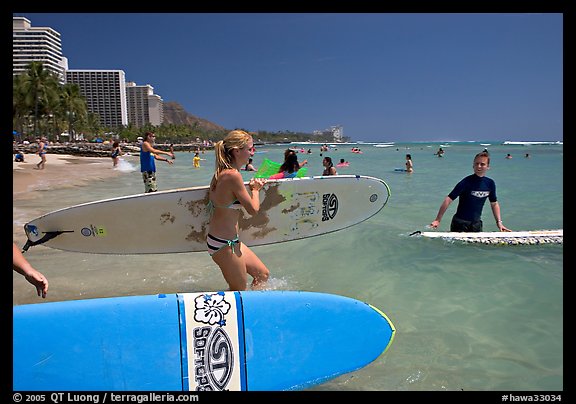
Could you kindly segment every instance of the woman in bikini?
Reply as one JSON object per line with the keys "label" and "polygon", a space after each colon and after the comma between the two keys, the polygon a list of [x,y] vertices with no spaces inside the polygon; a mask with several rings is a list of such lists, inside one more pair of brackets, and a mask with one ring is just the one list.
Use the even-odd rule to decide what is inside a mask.
{"label": "woman in bikini", "polygon": [[46,161],[46,156],[47,142],[45,137],[42,137],[39,141],[38,149],[37,153],[41,159],[36,165],[36,169],[44,169]]}
{"label": "woman in bikini", "polygon": [[211,212],[211,217],[208,230],[207,243],[208,250],[213,260],[220,268],[231,291],[245,290],[247,286],[247,274],[251,275],[253,279],[251,285],[252,289],[263,289],[269,277],[269,270],[253,251],[240,241],[238,235],[238,223],[242,207],[250,215],[255,216],[260,209],[259,192],[267,180],[259,178],[252,178],[249,183],[250,193],[246,188],[241,174],[239,170],[246,165],[254,150],[252,137],[246,132],[241,130],[233,130],[224,139],[215,144],[216,169],[210,185],[208,206]]}
{"label": "woman in bikini", "polygon": [[323,173],[322,175],[324,176],[337,175],[337,171],[333,164],[331,157],[327,156],[323,158],[323,162],[322,163],[324,167]]}
{"label": "woman in bikini", "polygon": [[411,173],[414,171],[413,168],[413,163],[411,158],[411,154],[406,154],[405,158],[406,160],[405,164],[406,168],[405,172]]}
{"label": "woman in bikini", "polygon": [[121,150],[120,145],[118,141],[114,141],[112,148],[111,157],[113,161],[113,167],[116,167],[118,164],[121,152]]}

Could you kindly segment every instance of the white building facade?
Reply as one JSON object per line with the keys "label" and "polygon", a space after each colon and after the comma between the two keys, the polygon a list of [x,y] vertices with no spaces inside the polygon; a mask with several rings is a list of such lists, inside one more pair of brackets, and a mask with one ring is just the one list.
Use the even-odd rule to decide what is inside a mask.
{"label": "white building facade", "polygon": [[155,94],[152,86],[148,84],[143,86],[132,82],[127,83],[125,79],[125,72],[121,70],[90,70],[68,69],[68,60],[62,54],[61,38],[60,33],[49,27],[32,27],[31,21],[24,17],[13,17],[13,76],[25,72],[31,62],[41,62],[44,68],[56,74],[61,84],[70,83],[79,85],[81,95],[85,98],[88,111],[98,115],[102,125],[109,128],[117,128],[131,124],[137,127],[141,127],[147,124],[159,126],[164,122],[164,104],[162,99],[159,95]]}
{"label": "white building facade", "polygon": [[98,115],[103,126],[110,128],[117,128],[128,125],[128,112],[126,94],[126,89],[125,72],[122,70],[79,70],[71,69],[66,72],[66,79],[67,83],[73,83],[79,86],[81,94],[86,100],[88,111]]}
{"label": "white building facade", "polygon": [[128,111],[128,122],[137,127],[142,127],[148,124],[158,126],[163,123],[163,99],[158,95],[154,94],[154,88],[150,85],[138,85],[133,82],[126,82],[126,88]]}
{"label": "white building facade", "polygon": [[48,27],[32,27],[31,21],[24,17],[13,17],[13,75],[17,75],[23,73],[31,62],[41,62],[45,69],[55,74],[62,85],[65,81],[65,73],[68,67],[68,63],[66,58],[62,54],[61,38],[60,33]]}

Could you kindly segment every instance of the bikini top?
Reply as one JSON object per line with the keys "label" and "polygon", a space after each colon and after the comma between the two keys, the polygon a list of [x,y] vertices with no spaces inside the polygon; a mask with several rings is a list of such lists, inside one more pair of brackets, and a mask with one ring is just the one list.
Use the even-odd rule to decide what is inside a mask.
{"label": "bikini top", "polygon": [[210,216],[211,216],[216,208],[233,209],[241,209],[242,207],[241,203],[236,199],[228,205],[216,205],[210,200],[208,201],[208,205],[207,205],[209,212]]}

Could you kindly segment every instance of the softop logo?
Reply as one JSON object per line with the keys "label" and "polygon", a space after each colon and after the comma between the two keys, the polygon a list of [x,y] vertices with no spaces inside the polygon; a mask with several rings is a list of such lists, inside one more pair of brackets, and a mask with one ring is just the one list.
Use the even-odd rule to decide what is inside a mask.
{"label": "softop logo", "polygon": [[322,210],[322,221],[326,221],[334,218],[338,211],[338,199],[335,194],[324,194],[322,201],[323,205]]}
{"label": "softop logo", "polygon": [[226,315],[231,310],[231,305],[226,300],[224,291],[211,294],[202,294],[195,298],[195,306],[194,317],[196,321],[208,325],[195,328],[193,333],[195,373],[194,378],[197,384],[196,390],[201,391],[225,390],[232,376],[234,365],[234,358],[233,345],[224,328],[226,324]]}

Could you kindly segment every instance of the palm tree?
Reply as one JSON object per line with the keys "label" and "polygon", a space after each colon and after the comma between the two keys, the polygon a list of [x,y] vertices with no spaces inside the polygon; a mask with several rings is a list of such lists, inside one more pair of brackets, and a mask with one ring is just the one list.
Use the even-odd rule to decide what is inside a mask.
{"label": "palm tree", "polygon": [[28,110],[25,103],[25,94],[23,91],[23,75],[14,75],[13,78],[13,128],[17,130],[18,132],[23,133],[26,122],[29,115]]}
{"label": "palm tree", "polygon": [[74,83],[67,83],[61,88],[59,103],[59,112],[63,118],[64,116],[68,124],[68,132],[73,139],[74,134],[74,124],[77,122],[85,122],[87,119],[87,108],[85,99],[81,94],[79,86]]}
{"label": "palm tree", "polygon": [[22,97],[20,102],[33,117],[34,129],[34,135],[38,138],[38,121],[41,116],[50,114],[57,104],[58,96],[58,86],[59,88],[58,78],[52,72],[45,70],[41,62],[31,62],[26,71],[14,82],[18,87],[18,94]]}

